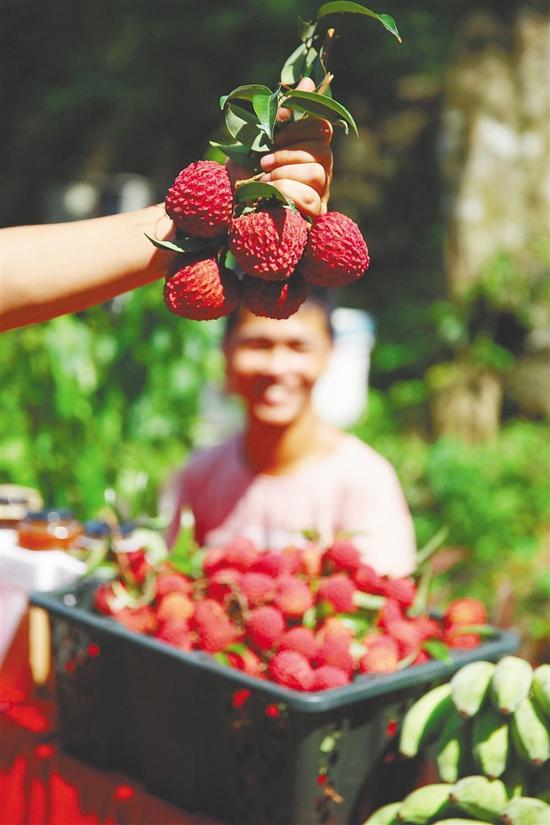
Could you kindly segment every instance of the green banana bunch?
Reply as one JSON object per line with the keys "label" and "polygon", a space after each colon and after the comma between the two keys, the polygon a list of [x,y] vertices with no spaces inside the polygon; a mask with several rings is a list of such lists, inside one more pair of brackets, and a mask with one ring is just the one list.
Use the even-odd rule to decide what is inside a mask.
{"label": "green banana bunch", "polygon": [[473,721],[472,732],[472,746],[475,761],[483,773],[490,778],[496,778],[502,775],[507,765],[509,756],[509,728],[507,720],[496,710],[490,704],[483,712],[477,715]]}
{"label": "green banana bunch", "polygon": [[497,822],[508,801],[507,789],[500,780],[489,780],[486,776],[476,775],[465,777],[454,784],[450,796],[450,801],[454,803],[466,814],[490,822]]}
{"label": "green banana bunch", "polygon": [[535,765],[541,765],[550,758],[550,733],[548,725],[530,699],[526,698],[518,706],[511,719],[511,729],[512,739],[519,756],[526,761]]}
{"label": "green banana bunch", "polygon": [[534,671],[531,689],[532,698],[537,707],[546,718],[550,718],[550,664],[542,664]]}
{"label": "green banana bunch", "polygon": [[513,714],[522,701],[528,697],[533,678],[533,671],[531,665],[525,660],[512,656],[506,656],[496,665],[491,682],[490,690],[491,698],[495,706],[502,714],[507,715]]}
{"label": "green banana bunch", "polygon": [[479,712],[487,694],[495,668],[493,663],[485,661],[477,661],[469,664],[460,669],[453,677],[450,682],[452,699],[457,710],[464,718],[471,718]]}
{"label": "green banana bunch", "polygon": [[504,809],[502,815],[502,821],[507,825],[547,825],[550,821],[550,806],[541,800],[530,797],[516,797],[510,801]]}
{"label": "green banana bunch", "polygon": [[453,788],[450,784],[442,783],[429,785],[416,789],[405,798],[399,808],[397,816],[399,822],[407,823],[407,825],[424,825],[434,818],[444,814],[449,808],[449,795]]}
{"label": "green banana bunch", "polygon": [[456,709],[453,707],[444,721],[438,738],[434,747],[434,752],[440,777],[445,782],[453,783],[457,781],[460,775],[460,769],[465,757],[468,753],[470,748],[468,727]]}
{"label": "green banana bunch", "polygon": [[380,808],[373,813],[362,825],[399,825],[399,821],[397,818],[397,813],[401,806],[402,802],[398,802],[394,803],[391,803]]}
{"label": "green banana bunch", "polygon": [[399,747],[402,754],[409,757],[415,756],[421,748],[436,736],[444,720],[452,709],[451,690],[450,684],[446,683],[432,689],[413,704],[404,717],[401,733]]}

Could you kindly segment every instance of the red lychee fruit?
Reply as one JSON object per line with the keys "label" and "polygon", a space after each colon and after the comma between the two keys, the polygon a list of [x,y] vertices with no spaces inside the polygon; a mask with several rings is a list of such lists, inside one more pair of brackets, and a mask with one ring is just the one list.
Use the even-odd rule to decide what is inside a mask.
{"label": "red lychee fruit", "polygon": [[460,625],[451,626],[446,631],[443,638],[444,642],[451,648],[468,649],[472,649],[477,647],[480,645],[481,639],[479,635],[474,633],[462,633]]}
{"label": "red lychee fruit", "polygon": [[349,674],[340,668],[329,665],[323,665],[314,671],[314,679],[312,689],[314,691],[331,689],[341,687],[349,684],[351,680]]}
{"label": "red lychee fruit", "polygon": [[375,571],[373,567],[365,563],[361,563],[354,573],[354,578],[357,588],[363,592],[375,595],[379,595],[383,593],[384,587],[384,583],[382,577]]}
{"label": "red lychee fruit", "polygon": [[208,239],[217,237],[226,231],[232,214],[233,196],[230,180],[225,166],[213,161],[201,160],[189,165],[181,171],[168,191],[165,202],[166,212],[178,228],[190,235]]}
{"label": "red lychee fruit", "polygon": [[132,608],[126,607],[116,613],[115,619],[128,629],[138,633],[151,634],[155,632],[158,625],[158,621],[155,613],[150,606],[143,606],[136,608]]}
{"label": "red lychee fruit", "polygon": [[227,619],[226,613],[218,602],[212,599],[205,599],[195,604],[195,611],[190,621],[191,626],[198,629],[204,624],[208,624],[217,622],[222,622]]}
{"label": "red lychee fruit", "polygon": [[319,647],[316,657],[316,662],[319,666],[326,665],[330,665],[341,669],[351,675],[354,669],[354,661],[349,648],[349,642],[343,637],[332,637],[325,640]]}
{"label": "red lychee fruit", "polygon": [[277,589],[274,601],[275,606],[279,608],[283,615],[286,619],[301,618],[305,612],[313,605],[313,596],[311,590],[305,582],[295,576],[283,575],[277,580]]}
{"label": "red lychee fruit", "polygon": [[317,602],[326,602],[330,604],[336,612],[354,612],[356,608],[353,601],[353,595],[355,591],[354,583],[344,574],[339,573],[328,577],[322,580],[316,595]]}
{"label": "red lychee fruit", "polygon": [[405,609],[412,605],[416,596],[416,586],[414,580],[409,577],[407,578],[388,578],[384,579],[383,588],[383,595],[396,601]]}
{"label": "red lychee fruit", "polygon": [[207,587],[207,596],[223,604],[224,600],[228,596],[235,590],[239,588],[241,575],[240,571],[230,567],[217,570],[210,577]]}
{"label": "red lychee fruit", "polygon": [[227,270],[222,273],[215,258],[197,259],[187,264],[166,279],[164,290],[164,300],[169,311],[179,316],[193,320],[212,320],[228,315],[237,307],[240,297],[240,284],[235,274]]}
{"label": "red lychee fruit", "polygon": [[430,661],[430,657],[426,650],[421,649],[418,654],[414,661],[412,662],[412,666],[420,665]]}
{"label": "red lychee fruit", "polygon": [[455,600],[448,606],[444,616],[444,623],[447,628],[453,625],[483,625],[487,623],[488,616],[486,606],[480,601],[474,598],[468,597],[463,597]]}
{"label": "red lychee fruit", "polygon": [[157,607],[157,617],[161,623],[169,619],[181,619],[185,621],[189,620],[194,612],[194,603],[188,596],[181,592],[176,591],[172,591],[163,596],[160,600]]}
{"label": "red lychee fruit", "polygon": [[106,582],[99,585],[94,594],[94,608],[99,612],[109,616],[113,615],[117,612],[113,608],[115,596],[112,590],[111,584],[110,582]]}
{"label": "red lychee fruit", "polygon": [[274,646],[283,632],[285,627],[284,619],[280,611],[274,607],[270,606],[261,606],[250,611],[246,625],[246,632],[253,643],[261,650],[269,650]]}
{"label": "red lychee fruit", "polygon": [[377,619],[377,623],[381,628],[388,629],[394,622],[398,622],[404,619],[403,611],[399,603],[393,599],[389,599],[387,598],[378,615]]}
{"label": "red lychee fruit", "polygon": [[229,246],[239,265],[246,274],[270,281],[283,280],[291,275],[302,255],[307,240],[308,224],[297,211],[280,206],[276,206],[243,215],[232,220],[229,229]]}
{"label": "red lychee fruit", "polygon": [[204,622],[198,627],[197,631],[199,639],[198,645],[201,649],[212,653],[221,651],[239,639],[241,635],[237,628],[226,618],[222,621],[218,621]]}
{"label": "red lychee fruit", "polygon": [[301,549],[300,558],[299,570],[309,578],[315,578],[319,576],[321,572],[323,551],[316,545],[312,543]]}
{"label": "red lychee fruit", "polygon": [[261,659],[251,649],[247,648],[238,653],[234,651],[227,651],[227,656],[229,665],[249,675],[258,677],[262,675],[264,667]]}
{"label": "red lychee fruit", "polygon": [[287,319],[296,312],[304,302],[308,293],[307,283],[299,275],[295,274],[284,281],[268,282],[257,277],[246,277],[243,286],[243,306],[255,315],[278,319]]}
{"label": "red lychee fruit", "polygon": [[239,587],[244,596],[246,597],[249,607],[257,607],[271,600],[275,593],[275,582],[273,578],[265,574],[250,571],[241,575]]}
{"label": "red lychee fruit", "polygon": [[202,563],[202,568],[205,575],[209,577],[217,570],[221,569],[227,565],[225,550],[224,548],[211,548],[206,550]]}
{"label": "red lychee fruit", "polygon": [[299,271],[308,282],[325,287],[335,287],[347,285],[362,277],[370,263],[367,245],[357,225],[348,217],[338,212],[329,212],[318,217],[310,231],[305,251],[301,261]]}
{"label": "red lychee fruit", "polygon": [[156,581],[156,592],[157,598],[161,598],[169,593],[176,592],[182,593],[189,596],[192,592],[193,583],[182,574],[175,572],[163,572],[158,574]]}
{"label": "red lychee fruit", "polygon": [[430,638],[441,639],[443,634],[442,627],[437,621],[426,616],[419,616],[412,620],[421,635],[423,640],[426,640]]}
{"label": "red lychee fruit", "polygon": [[422,629],[417,627],[413,621],[402,619],[391,623],[387,627],[387,632],[397,643],[402,656],[407,656],[419,650],[424,640]]}
{"label": "red lychee fruit", "polygon": [[272,680],[277,683],[296,690],[305,691],[312,689],[314,678],[314,673],[307,659],[298,652],[291,650],[281,650],[274,655],[269,664],[269,674]]}
{"label": "red lychee fruit", "polygon": [[325,552],[323,558],[323,562],[329,572],[340,571],[347,572],[353,574],[357,571],[361,564],[361,557],[359,551],[351,542],[343,540],[334,542]]}
{"label": "red lychee fruit", "polygon": [[259,557],[253,566],[254,572],[260,572],[275,578],[284,574],[289,574],[292,566],[292,562],[284,553],[270,552],[263,552]]}
{"label": "red lychee fruit", "polygon": [[330,638],[343,638],[349,643],[353,638],[354,634],[352,629],[341,622],[341,620],[336,617],[328,617],[318,631],[316,637],[319,644]]}
{"label": "red lychee fruit", "polygon": [[258,550],[252,541],[243,537],[235,537],[225,548],[226,561],[228,565],[240,571],[245,572],[250,570],[260,555]]}
{"label": "red lychee fruit", "polygon": [[185,620],[177,618],[170,618],[161,624],[155,635],[156,638],[174,646],[181,650],[190,651],[193,647],[193,641],[192,636],[189,630],[188,624]]}
{"label": "red lychee fruit", "polygon": [[399,661],[399,647],[396,641],[392,638],[384,635],[373,638],[366,643],[366,651],[359,664],[359,668],[362,673],[390,673],[397,669]]}
{"label": "red lychee fruit", "polygon": [[287,629],[280,638],[278,645],[279,650],[292,650],[300,652],[309,662],[315,657],[318,649],[318,644],[312,629],[300,626]]}

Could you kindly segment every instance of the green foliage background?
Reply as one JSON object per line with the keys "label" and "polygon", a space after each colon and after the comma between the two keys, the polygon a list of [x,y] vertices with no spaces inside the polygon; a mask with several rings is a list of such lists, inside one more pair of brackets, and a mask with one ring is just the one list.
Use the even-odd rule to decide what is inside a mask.
{"label": "green foliage background", "polygon": [[[429,389],[424,377],[428,366],[467,356],[499,370],[512,369],[534,296],[523,292],[513,310],[517,336],[501,335],[502,293],[511,294],[510,283],[456,306],[447,299],[442,251],[443,219],[436,153],[443,85],[460,20],[472,7],[489,9],[510,20],[525,0],[432,0],[428,5],[395,0],[382,10],[395,16],[405,43],[401,47],[375,22],[342,21],[331,58],[335,95],[350,108],[359,124],[362,139],[335,137],[336,176],[332,205],[360,222],[374,260],[369,276],[342,299],[372,312],[378,325],[369,414],[356,431],[395,463],[413,509],[420,544],[445,523],[449,528],[448,544],[465,549],[464,560],[441,583],[442,598],[458,592],[477,594],[491,601],[502,581],[512,581],[530,633],[542,635],[541,608],[550,595],[542,547],[548,536],[548,434],[545,422],[520,420],[517,409],[510,407],[500,437],[489,445],[473,448],[448,440],[433,441],[428,421]],[[96,174],[141,173],[153,180],[159,200],[178,170],[204,153],[208,137],[220,136],[219,95],[246,81],[274,85],[281,64],[296,45],[296,14],[312,17],[318,5],[314,0],[210,0],[206,5],[198,0],[99,0],[95,2],[8,0],[1,5],[0,52],[5,77],[12,79],[0,87],[2,126],[0,222],[6,225],[41,221],[47,187]],[[193,445],[199,417],[199,394],[206,379],[219,376],[218,325],[186,323],[165,313],[158,283],[134,292],[104,307],[2,335],[0,339],[0,478],[38,487],[49,504],[71,504],[80,516],[91,516],[102,504],[105,487],[113,487],[137,509],[154,510],[157,489],[171,469],[182,462]],[[511,273],[512,285],[519,283],[518,268],[495,252],[495,273]],[[150,482],[140,493],[138,475],[145,472]]]}

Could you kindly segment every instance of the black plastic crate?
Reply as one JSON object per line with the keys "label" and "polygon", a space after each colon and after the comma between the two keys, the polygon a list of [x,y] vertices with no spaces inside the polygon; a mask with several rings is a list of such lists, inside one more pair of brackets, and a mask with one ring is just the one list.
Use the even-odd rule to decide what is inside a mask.
{"label": "black plastic crate", "polygon": [[[211,657],[200,652],[184,653],[150,637],[133,633],[109,618],[94,613],[91,608],[96,583],[89,582],[76,588],[32,595],[32,603],[48,611],[52,630],[61,741],[67,750],[105,769],[124,770],[139,779],[153,792],[191,811],[200,811],[238,825],[331,825],[354,822],[354,811],[370,774],[388,746],[387,722],[400,716],[407,706],[432,686],[445,681],[465,663],[480,659],[496,660],[517,649],[518,637],[510,631],[501,632],[474,650],[455,652],[451,663],[434,661],[385,676],[362,676],[343,688],[315,693],[297,692],[220,665]],[[239,690],[251,691],[243,706],[239,708]]]}

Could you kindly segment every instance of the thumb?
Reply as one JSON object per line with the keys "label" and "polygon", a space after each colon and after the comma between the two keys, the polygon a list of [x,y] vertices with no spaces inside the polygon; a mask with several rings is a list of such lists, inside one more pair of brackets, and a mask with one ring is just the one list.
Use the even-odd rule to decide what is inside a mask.
{"label": "thumb", "polygon": [[[301,79],[296,87],[297,90],[311,92],[315,91],[316,87],[314,81],[310,77],[306,77]],[[281,106],[278,113],[277,118],[278,122],[285,122],[291,119],[292,114],[290,110]]]}

